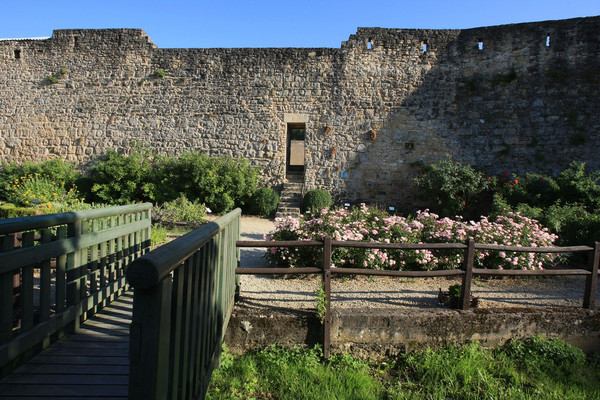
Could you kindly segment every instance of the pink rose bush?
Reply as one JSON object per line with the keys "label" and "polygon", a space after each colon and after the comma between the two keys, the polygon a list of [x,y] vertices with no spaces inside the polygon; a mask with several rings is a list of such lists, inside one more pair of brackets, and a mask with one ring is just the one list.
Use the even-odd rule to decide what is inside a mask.
{"label": "pink rose bush", "polygon": [[[459,216],[454,219],[442,218],[427,210],[417,212],[415,217],[405,217],[390,215],[377,209],[369,208],[363,204],[359,207],[332,209],[323,209],[320,214],[309,218],[276,218],[276,228],[274,232],[265,236],[266,240],[276,241],[287,240],[299,241],[322,240],[326,235],[337,241],[354,241],[392,243],[464,243],[471,237],[478,243],[531,247],[551,247],[557,238],[535,220],[523,216],[518,213],[509,213],[492,221],[483,216],[479,221],[464,222]],[[343,248],[334,247],[332,257],[332,267],[359,267],[375,269],[410,270],[428,270],[455,269],[461,266],[464,250],[410,250]],[[541,254],[476,250],[475,268],[520,269],[529,270],[542,269],[545,264],[555,261],[557,254]],[[272,265],[284,267],[308,267],[322,264],[322,247],[277,248],[273,247],[265,255]]]}

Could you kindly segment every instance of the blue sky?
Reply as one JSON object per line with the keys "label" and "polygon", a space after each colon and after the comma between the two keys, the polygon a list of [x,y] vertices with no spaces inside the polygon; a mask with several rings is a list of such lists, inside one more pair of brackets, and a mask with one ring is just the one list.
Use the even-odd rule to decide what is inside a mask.
{"label": "blue sky", "polygon": [[484,26],[600,15],[600,0],[491,0],[469,1],[435,0],[426,1],[324,0],[269,1],[257,0],[236,1],[216,0],[163,0],[159,1],[105,0],[0,0],[0,38],[14,38],[51,36],[54,29],[82,28],[142,28],[160,48],[265,47],[337,47],[360,27],[409,28],[470,28]]}

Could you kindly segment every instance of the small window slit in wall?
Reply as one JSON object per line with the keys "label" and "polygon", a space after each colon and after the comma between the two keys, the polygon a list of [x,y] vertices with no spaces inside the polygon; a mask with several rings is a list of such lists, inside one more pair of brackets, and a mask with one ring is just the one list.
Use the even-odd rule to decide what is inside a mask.
{"label": "small window slit in wall", "polygon": [[21,50],[19,49],[15,49],[14,52],[14,58],[16,59],[20,59],[21,57]]}
{"label": "small window slit in wall", "polygon": [[423,41],[422,48],[423,53],[426,53],[428,49],[427,46],[427,41]]}
{"label": "small window slit in wall", "polygon": [[374,49],[373,48],[373,46],[372,39],[368,39],[367,45],[367,49],[370,50]]}
{"label": "small window slit in wall", "polygon": [[484,41],[480,40],[478,42],[478,50],[481,50],[479,51],[483,50],[483,42]]}
{"label": "small window slit in wall", "polygon": [[74,36],[74,47],[78,47],[79,45],[79,36]]}
{"label": "small window slit in wall", "polygon": [[548,34],[546,38],[546,42],[545,43],[546,47],[550,47],[550,35]]}

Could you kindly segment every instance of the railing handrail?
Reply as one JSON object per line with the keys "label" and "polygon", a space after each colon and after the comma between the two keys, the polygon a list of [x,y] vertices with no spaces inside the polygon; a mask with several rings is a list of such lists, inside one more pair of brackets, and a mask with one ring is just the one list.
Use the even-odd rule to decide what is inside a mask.
{"label": "railing handrail", "polygon": [[38,229],[58,225],[63,225],[80,221],[109,217],[152,209],[152,203],[140,203],[138,204],[76,211],[62,213],[4,219],[0,219],[0,235],[3,235],[12,233]]}
{"label": "railing handrail", "polygon": [[23,353],[32,349],[45,346],[65,333],[79,329],[81,323],[118,297],[128,287],[124,275],[129,262],[143,254],[150,249],[151,215],[152,206],[149,202],[133,205],[0,220],[0,302],[2,309],[0,316],[0,366],[7,371],[12,367],[6,367]]}
{"label": "railing handrail", "polygon": [[241,214],[241,209],[238,208],[214,221],[208,223],[174,241],[168,243],[144,255],[131,264],[126,273],[127,279],[130,285],[136,289],[148,289],[155,286],[198,249],[204,245],[213,237],[226,227],[235,221]]}
{"label": "railing handrail", "polygon": [[[396,243],[376,242],[354,241],[339,241],[331,240],[332,247],[372,248],[381,249],[432,249],[436,250],[443,249],[466,249],[467,245],[463,243],[453,242],[434,242],[412,243]],[[520,252],[551,253],[583,252],[587,251],[591,251],[595,248],[586,245],[566,246],[532,247],[499,245],[482,243],[474,243],[475,249]],[[237,241],[237,247],[313,247],[322,246],[325,241],[316,239],[317,240],[293,241],[270,241],[266,240],[258,241]]]}
{"label": "railing handrail", "polygon": [[237,286],[235,270],[239,263],[239,251],[235,245],[240,236],[241,209],[235,210],[139,258],[131,263],[126,273],[127,279],[134,290],[133,316],[130,331],[129,398],[142,400],[173,398],[203,398],[213,369],[219,363],[223,336],[232,311]]}

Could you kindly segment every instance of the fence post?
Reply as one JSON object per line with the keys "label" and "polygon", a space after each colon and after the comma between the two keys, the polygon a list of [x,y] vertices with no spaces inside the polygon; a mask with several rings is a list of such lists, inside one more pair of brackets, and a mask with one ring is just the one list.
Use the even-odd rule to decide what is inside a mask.
{"label": "fence post", "polygon": [[330,357],[330,342],[331,320],[331,258],[332,254],[331,237],[324,237],[323,258],[323,281],[325,296],[325,314],[323,323],[324,327],[324,339],[323,350],[325,359]]}
{"label": "fence post", "polygon": [[595,308],[595,297],[597,286],[598,271],[600,262],[600,242],[595,242],[593,246],[593,250],[589,254],[589,267],[591,274],[586,277],[586,283],[583,302],[583,308],[590,309]]}
{"label": "fence post", "polygon": [[463,276],[461,302],[460,302],[462,310],[466,310],[470,308],[471,295],[471,288],[473,271],[474,257],[474,247],[475,243],[473,239],[469,238],[467,242],[467,248],[465,251],[463,266],[465,273]]}

